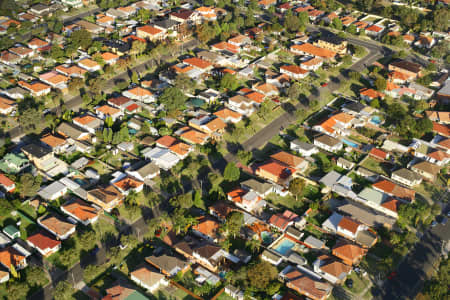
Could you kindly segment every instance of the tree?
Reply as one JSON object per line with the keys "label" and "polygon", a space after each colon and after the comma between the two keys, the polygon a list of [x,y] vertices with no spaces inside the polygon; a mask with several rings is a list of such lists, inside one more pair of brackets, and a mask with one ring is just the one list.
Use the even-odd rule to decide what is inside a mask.
{"label": "tree", "polygon": [[374,108],[378,108],[376,109],[380,108],[379,100],[378,99],[374,99],[370,102],[370,106]]}
{"label": "tree", "polygon": [[309,25],[309,16],[307,12],[303,11],[304,12],[299,13],[298,18],[299,18],[300,26],[305,27],[308,23]]}
{"label": "tree", "polygon": [[187,194],[182,194],[175,197],[171,198],[170,203],[172,206],[177,207],[184,209],[188,209],[192,207],[193,205],[193,201],[191,192]]}
{"label": "tree", "polygon": [[132,42],[131,53],[132,54],[136,57],[136,56],[141,54],[145,52],[147,45],[146,43],[138,40],[136,40]]}
{"label": "tree", "polygon": [[75,292],[75,290],[69,282],[65,281],[60,281],[55,287],[53,295],[55,300],[69,300],[76,299],[72,296]]}
{"label": "tree", "polygon": [[84,29],[80,29],[82,30],[77,30],[71,33],[70,38],[70,43],[75,46],[75,50],[76,49],[80,47],[83,49],[88,49],[92,42],[92,37],[90,32]]}
{"label": "tree", "polygon": [[233,75],[229,73],[227,73],[221,78],[220,82],[220,86],[221,90],[227,90],[232,91],[236,90],[239,86],[239,83],[236,77]]}
{"label": "tree", "polygon": [[68,85],[69,90],[73,93],[80,90],[84,85],[83,79],[79,78],[74,78],[72,79],[71,79]]}
{"label": "tree", "polygon": [[300,20],[298,17],[291,14],[287,16],[286,15],[284,26],[291,32],[297,32],[302,24],[301,25]]}
{"label": "tree", "polygon": [[42,268],[35,266],[30,266],[25,269],[24,274],[25,272],[25,279],[29,286],[32,287],[40,287],[44,286],[47,282],[47,276]]}
{"label": "tree", "polygon": [[299,197],[302,193],[305,187],[305,182],[303,178],[297,177],[290,181],[289,186],[289,192],[295,195],[297,201],[298,199],[298,195]]}
{"label": "tree", "polygon": [[194,194],[194,196],[193,205],[198,208],[204,208],[205,206],[202,196],[201,192],[200,190],[196,190]]}
{"label": "tree", "polygon": [[438,9],[434,10],[432,14],[433,16],[433,20],[432,24],[434,25],[435,30],[440,31],[442,31],[447,30],[448,26],[448,21],[450,18],[450,14],[448,9]]}
{"label": "tree", "polygon": [[356,35],[357,33],[357,27],[353,24],[349,25],[347,28],[347,32],[351,34]]}
{"label": "tree", "polygon": [[64,50],[58,45],[52,45],[52,46],[50,50],[50,57],[55,60],[58,61],[65,55]]}
{"label": "tree", "polygon": [[331,25],[334,28],[338,30],[342,30],[343,29],[343,25],[341,20],[339,20],[341,19],[337,17],[333,19]]}
{"label": "tree", "polygon": [[229,237],[230,235],[234,238],[239,234],[240,230],[243,225],[244,218],[242,213],[238,211],[235,211],[228,215],[224,226],[224,230],[227,234]]}
{"label": "tree", "polygon": [[43,177],[39,176],[34,177],[31,173],[24,173],[20,178],[20,195],[22,198],[27,197],[35,196],[39,190],[42,182],[42,178]]}
{"label": "tree", "polygon": [[300,83],[296,82],[290,86],[288,90],[287,96],[291,99],[298,100],[298,99],[301,94],[301,87]]}
{"label": "tree", "polygon": [[239,150],[237,154],[237,156],[242,165],[248,165],[248,164],[252,158],[252,153],[250,151],[240,150]]}
{"label": "tree", "polygon": [[378,76],[374,83],[377,90],[380,91],[384,91],[386,89],[387,83],[386,79],[380,76]]}
{"label": "tree", "polygon": [[272,110],[270,106],[268,101],[264,101],[263,104],[262,102],[257,113],[258,116],[263,119],[266,120],[266,117],[270,114]]}
{"label": "tree", "polygon": [[138,14],[137,15],[141,23],[147,23],[151,17],[150,10],[141,8],[141,9],[138,10]]}
{"label": "tree", "polygon": [[257,290],[265,291],[271,282],[277,279],[278,272],[276,268],[271,264],[265,261],[260,261],[254,265],[249,267],[247,273],[247,278],[250,284],[250,286]]}
{"label": "tree", "polygon": [[113,126],[114,122],[114,121],[111,116],[107,116],[104,121],[105,126],[109,128],[111,128]]}
{"label": "tree", "polygon": [[181,73],[177,75],[175,79],[174,86],[181,90],[190,91],[191,91],[194,89],[195,89],[196,82],[191,79],[190,77],[183,73]]}
{"label": "tree", "polygon": [[215,29],[207,23],[200,24],[202,25],[197,26],[196,33],[198,38],[202,43],[206,43],[208,42],[215,37],[216,33]]}
{"label": "tree", "polygon": [[179,110],[183,107],[187,98],[184,94],[179,88],[175,87],[167,87],[159,98],[160,103],[164,104],[165,107],[167,111],[171,112]]}
{"label": "tree", "polygon": [[95,246],[97,242],[97,237],[95,232],[91,230],[87,230],[81,233],[79,231],[78,236],[78,241],[82,249],[87,251],[90,250],[95,247]]}
{"label": "tree", "polygon": [[35,107],[30,107],[28,108],[27,108],[22,111],[19,109],[20,114],[19,115],[19,125],[21,126],[25,133],[30,133],[34,132],[36,133],[41,131],[42,126],[41,122],[36,122],[41,119],[42,115]]}
{"label": "tree", "polygon": [[12,279],[7,282],[6,288],[7,296],[8,299],[17,300],[26,299],[26,297],[30,289],[30,288],[25,281],[12,280]]}
{"label": "tree", "polygon": [[137,84],[139,83],[139,77],[137,73],[138,72],[133,71],[131,77],[131,82]]}
{"label": "tree", "polygon": [[225,168],[224,173],[224,179],[231,182],[237,181],[240,177],[240,170],[234,163],[230,162],[229,162]]}

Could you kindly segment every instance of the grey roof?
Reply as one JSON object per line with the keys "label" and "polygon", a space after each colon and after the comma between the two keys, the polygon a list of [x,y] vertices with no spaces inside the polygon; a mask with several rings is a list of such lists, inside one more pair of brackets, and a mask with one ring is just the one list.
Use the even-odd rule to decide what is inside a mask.
{"label": "grey roof", "polygon": [[322,241],[311,235],[304,240],[304,243],[315,248],[319,249],[325,246],[325,242]]}
{"label": "grey roof", "polygon": [[263,251],[262,256],[266,257],[266,258],[271,260],[273,261],[277,261],[281,259],[281,256],[270,250],[267,249]]}
{"label": "grey roof", "polygon": [[56,181],[45,187],[38,192],[38,195],[45,199],[49,199],[52,198],[53,195],[67,188],[65,185],[58,181]]}
{"label": "grey roof", "polygon": [[349,216],[354,219],[359,221],[369,226],[378,226],[386,224],[392,226],[396,221],[394,218],[387,216],[376,211],[370,208],[360,205],[356,203],[348,203],[335,208],[339,211]]}
{"label": "grey roof", "polygon": [[371,247],[377,238],[376,235],[367,230],[365,230],[359,232],[356,238],[356,242],[363,246],[367,247]]}
{"label": "grey roof", "polygon": [[355,171],[359,174],[357,175],[369,177],[374,176],[378,176],[380,175],[363,167],[358,167],[357,171]]}
{"label": "grey roof", "polygon": [[181,260],[173,256],[170,256],[165,254],[163,255],[157,256],[151,255],[153,256],[146,257],[146,261],[151,262],[154,266],[158,267],[162,270],[169,272],[176,268],[184,269],[187,265],[187,262]]}
{"label": "grey roof", "polygon": [[344,39],[334,34],[330,33],[326,34],[325,34],[321,36],[320,36],[319,40],[325,41],[329,43],[331,43],[335,45],[339,45],[344,41],[345,41]]}
{"label": "grey roof", "polygon": [[77,126],[73,124],[64,122],[58,126],[56,130],[67,136],[74,139],[77,139],[83,134],[87,132],[83,130]]}
{"label": "grey roof", "polygon": [[306,151],[313,150],[311,149],[317,148],[314,145],[306,142],[301,141],[297,139],[290,142],[298,147]]}
{"label": "grey roof", "polygon": [[444,85],[438,92],[438,94],[443,95],[450,95],[450,79],[447,79]]}
{"label": "grey roof", "polygon": [[172,19],[166,18],[168,19],[160,20],[153,22],[154,24],[155,25],[162,28],[167,29],[167,30],[172,28],[172,27],[177,25],[181,23]]}
{"label": "grey roof", "polygon": [[289,262],[291,262],[297,265],[305,265],[307,262],[305,258],[301,256],[297,253],[293,252],[290,252],[287,258]]}
{"label": "grey roof", "polygon": [[388,195],[385,194],[379,191],[375,190],[371,188],[365,187],[358,195],[359,197],[367,201],[380,205],[388,198]]}
{"label": "grey roof", "polygon": [[332,231],[336,232],[338,228],[338,224],[339,224],[343,217],[343,216],[335,212],[333,212],[333,213],[328,219],[323,222],[322,227],[326,229],[332,230]]}
{"label": "grey roof", "polygon": [[325,134],[323,134],[319,136],[314,139],[321,143],[329,146],[332,147],[336,145],[341,143],[341,141],[335,138]]}
{"label": "grey roof", "polygon": [[404,168],[403,168],[393,172],[392,175],[395,175],[402,178],[406,179],[410,181],[420,180],[422,177],[418,174],[408,169]]}
{"label": "grey roof", "polygon": [[40,158],[41,158],[47,155],[53,151],[36,144],[29,144],[23,147],[22,146],[22,151],[23,151],[30,154],[35,157]]}
{"label": "grey roof", "polygon": [[303,235],[303,233],[294,227],[293,226],[289,226],[287,229],[286,233],[298,239],[300,239]]}
{"label": "grey roof", "polygon": [[324,184],[325,186],[330,187],[337,183],[337,182],[342,175],[339,173],[335,171],[332,171],[330,172],[320,179],[320,182]]}
{"label": "grey roof", "polygon": [[89,158],[88,160],[85,156],[81,157],[72,163],[71,166],[72,167],[76,169],[80,169],[87,165],[89,162]]}
{"label": "grey roof", "polygon": [[159,171],[159,167],[153,162],[150,162],[146,164],[135,170],[143,177],[145,177],[151,174],[154,174],[158,172]]}
{"label": "grey roof", "polygon": [[340,157],[339,157],[337,161],[337,163],[345,166],[348,168],[352,168],[355,164],[352,162],[344,158]]}
{"label": "grey roof", "polygon": [[267,193],[272,187],[272,185],[268,183],[264,182],[260,182],[254,179],[250,179],[243,182],[241,182],[241,186],[244,186],[256,192],[261,195]]}
{"label": "grey roof", "polygon": [[353,111],[357,113],[361,112],[366,106],[359,102],[353,101],[352,101],[349,103],[344,105],[344,108],[348,110]]}

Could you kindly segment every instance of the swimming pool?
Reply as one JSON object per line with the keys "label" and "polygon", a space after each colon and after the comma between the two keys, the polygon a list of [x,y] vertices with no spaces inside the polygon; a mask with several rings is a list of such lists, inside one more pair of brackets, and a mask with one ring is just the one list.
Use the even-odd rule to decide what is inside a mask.
{"label": "swimming pool", "polygon": [[357,148],[360,146],[354,142],[344,139],[342,139],[342,142],[349,146],[356,148]]}
{"label": "swimming pool", "polygon": [[281,241],[274,250],[279,253],[283,255],[284,255],[288,254],[291,249],[295,246],[295,243],[287,239],[285,239]]}
{"label": "swimming pool", "polygon": [[370,121],[372,123],[376,125],[377,125],[381,124],[381,120],[379,116],[373,116]]}

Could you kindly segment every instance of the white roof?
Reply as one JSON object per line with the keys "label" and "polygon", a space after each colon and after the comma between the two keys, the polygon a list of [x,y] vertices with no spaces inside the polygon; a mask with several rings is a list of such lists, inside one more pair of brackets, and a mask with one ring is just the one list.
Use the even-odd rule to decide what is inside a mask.
{"label": "white roof", "polygon": [[56,181],[41,189],[38,193],[38,195],[45,199],[51,199],[53,196],[54,195],[63,191],[66,192],[67,190],[67,186],[62,183],[58,181]]}

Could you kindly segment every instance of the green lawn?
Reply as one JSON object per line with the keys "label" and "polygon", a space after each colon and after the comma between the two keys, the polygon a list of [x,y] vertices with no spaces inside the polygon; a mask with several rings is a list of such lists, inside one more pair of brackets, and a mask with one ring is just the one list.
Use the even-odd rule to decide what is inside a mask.
{"label": "green lawn", "polygon": [[123,205],[120,205],[118,210],[119,210],[120,217],[124,218],[130,223],[132,223],[139,219],[141,216],[142,218],[142,212],[140,208],[139,207],[127,208],[124,203]]}
{"label": "green lawn", "polygon": [[284,197],[278,195],[274,193],[272,193],[267,196],[266,200],[270,201],[272,203],[277,206],[281,206],[291,210],[296,213],[302,213],[304,212],[306,203],[300,200],[296,200],[292,195],[288,195]]}
{"label": "green lawn", "polygon": [[368,156],[363,162],[361,165],[363,167],[374,172],[384,175],[389,177],[389,174],[385,171],[380,163],[376,160]]}
{"label": "green lawn", "polygon": [[100,176],[102,175],[111,173],[111,169],[110,169],[103,164],[97,161],[96,161],[92,164],[87,166],[88,169],[89,167],[96,170]]}
{"label": "green lawn", "polygon": [[359,294],[360,293],[367,287],[370,282],[369,280],[357,274],[353,271],[348,277],[347,275],[347,279],[352,279],[353,281],[353,286],[352,288],[348,288],[344,283],[344,288],[352,292],[353,293]]}

